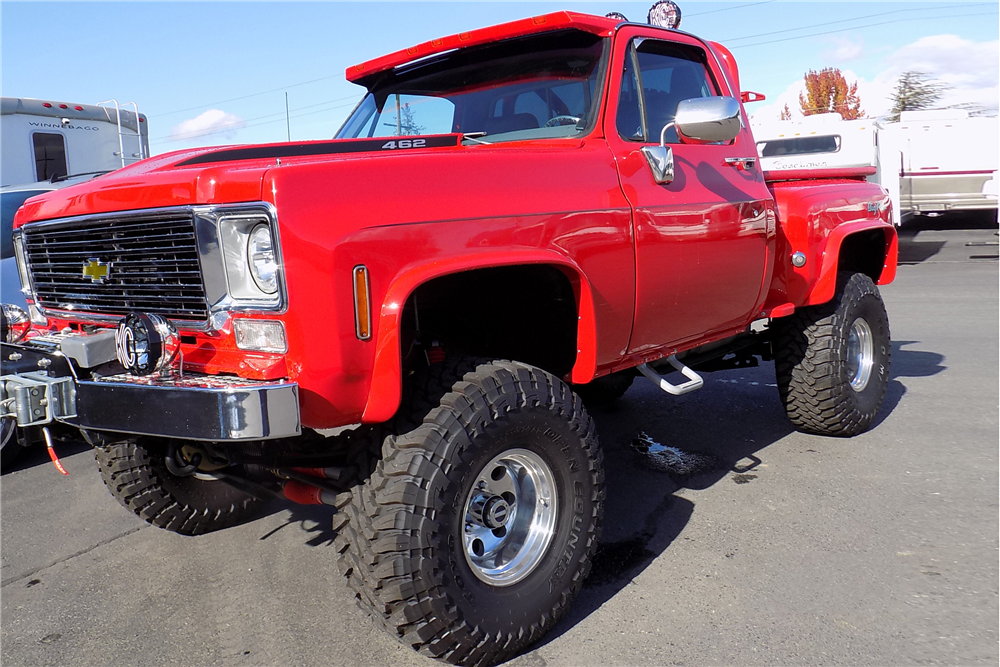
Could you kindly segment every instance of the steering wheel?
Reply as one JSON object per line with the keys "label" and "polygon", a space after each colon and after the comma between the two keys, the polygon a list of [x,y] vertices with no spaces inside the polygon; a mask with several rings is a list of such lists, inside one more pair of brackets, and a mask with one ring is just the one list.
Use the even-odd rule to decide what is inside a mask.
{"label": "steering wheel", "polygon": [[543,126],[545,128],[549,128],[563,126],[574,125],[580,122],[581,118],[568,115],[559,115],[548,120]]}

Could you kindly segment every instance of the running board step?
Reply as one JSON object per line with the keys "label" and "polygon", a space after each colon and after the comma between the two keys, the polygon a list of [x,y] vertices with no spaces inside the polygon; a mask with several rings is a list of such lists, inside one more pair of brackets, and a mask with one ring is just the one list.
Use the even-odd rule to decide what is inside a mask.
{"label": "running board step", "polygon": [[655,384],[662,390],[672,395],[682,395],[700,389],[704,384],[704,379],[694,371],[676,359],[675,354],[667,358],[667,362],[686,377],[688,381],[678,385],[672,384],[646,364],[641,364],[637,368],[643,375]]}

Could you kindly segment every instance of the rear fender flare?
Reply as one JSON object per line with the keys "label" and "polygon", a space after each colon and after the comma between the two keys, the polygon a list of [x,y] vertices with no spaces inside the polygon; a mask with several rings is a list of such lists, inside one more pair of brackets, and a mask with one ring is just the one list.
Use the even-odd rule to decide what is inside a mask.
{"label": "rear fender flare", "polygon": [[421,285],[429,281],[449,274],[482,268],[534,264],[546,264],[560,269],[569,279],[574,291],[578,310],[577,357],[569,378],[572,383],[585,383],[593,378],[596,368],[596,327],[593,296],[589,282],[581,269],[565,256],[549,251],[531,249],[512,252],[508,250],[457,256],[426,264],[404,268],[395,278],[387,291],[377,312],[376,344],[372,378],[368,398],[362,418],[363,423],[377,423],[389,420],[398,408],[401,397],[402,369],[399,330],[402,313],[409,296]]}
{"label": "rear fender flare", "polygon": [[895,277],[898,258],[898,239],[896,229],[893,225],[879,219],[871,219],[842,224],[832,229],[828,237],[823,251],[820,270],[806,301],[806,305],[815,305],[828,302],[833,298],[836,290],[841,248],[845,240],[852,235],[875,229],[882,230],[885,238],[885,258],[881,272],[876,281],[880,285],[889,284]]}

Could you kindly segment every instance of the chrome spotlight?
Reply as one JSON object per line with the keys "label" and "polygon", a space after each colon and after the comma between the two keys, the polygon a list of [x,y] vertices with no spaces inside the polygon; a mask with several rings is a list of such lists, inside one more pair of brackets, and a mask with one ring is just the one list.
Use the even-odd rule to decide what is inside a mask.
{"label": "chrome spotlight", "polygon": [[129,313],[119,324],[115,334],[116,348],[116,355],[120,363],[132,374],[138,376],[147,375],[164,370],[169,367],[179,352],[180,340],[175,328],[169,321],[155,314]]}
{"label": "chrome spotlight", "polygon": [[16,343],[23,339],[27,334],[31,327],[31,322],[28,314],[21,308],[12,304],[3,304],[0,310],[0,338],[7,343]]}

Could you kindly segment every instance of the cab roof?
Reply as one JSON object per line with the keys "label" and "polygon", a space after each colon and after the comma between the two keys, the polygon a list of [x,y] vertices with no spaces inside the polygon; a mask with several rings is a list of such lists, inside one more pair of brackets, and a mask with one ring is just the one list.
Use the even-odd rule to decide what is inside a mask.
{"label": "cab roof", "polygon": [[451,50],[561,29],[574,28],[602,36],[610,36],[621,22],[615,19],[567,11],[560,11],[452,35],[420,44],[350,67],[346,71],[346,78],[351,82],[364,84],[363,80],[373,75],[425,57]]}

